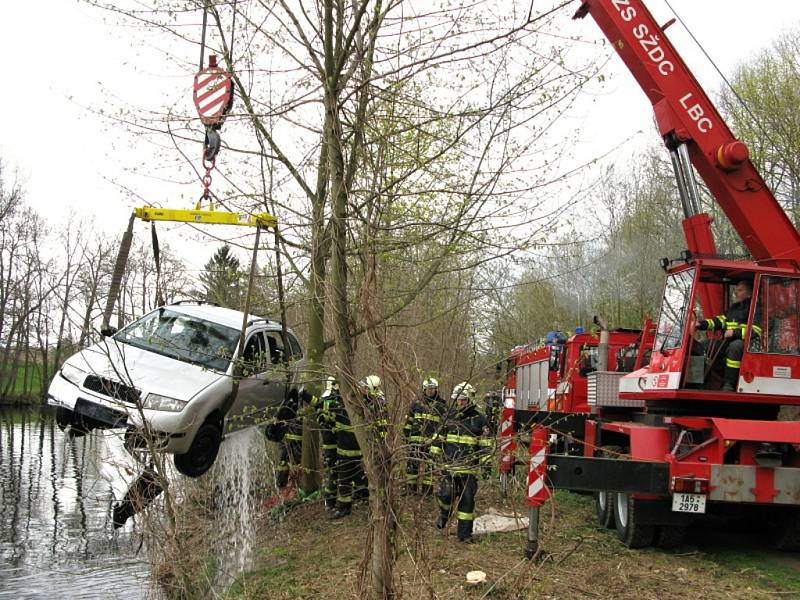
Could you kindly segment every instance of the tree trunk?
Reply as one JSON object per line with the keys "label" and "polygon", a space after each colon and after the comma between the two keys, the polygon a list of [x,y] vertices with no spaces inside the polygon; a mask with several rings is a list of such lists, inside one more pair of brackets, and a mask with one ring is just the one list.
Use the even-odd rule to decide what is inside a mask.
{"label": "tree trunk", "polygon": [[[312,218],[311,271],[308,281],[308,311],[307,315],[309,324],[307,346],[308,369],[304,375],[307,389],[318,398],[321,394],[324,371],[323,360],[326,347],[324,337],[325,307],[325,286],[328,250],[325,233],[324,208],[327,194],[328,160],[327,142],[328,116],[327,111],[318,166],[316,193],[313,199]],[[319,432],[311,417],[304,420],[303,436],[301,487],[307,491],[318,490],[320,483]]]}

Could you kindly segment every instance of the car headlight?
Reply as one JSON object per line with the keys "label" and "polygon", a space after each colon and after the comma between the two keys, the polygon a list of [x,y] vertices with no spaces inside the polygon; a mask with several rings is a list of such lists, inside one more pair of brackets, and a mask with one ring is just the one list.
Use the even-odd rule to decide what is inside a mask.
{"label": "car headlight", "polygon": [[61,374],[63,378],[77,386],[82,386],[88,373],[85,371],[69,363],[64,363],[61,368]]}
{"label": "car headlight", "polygon": [[177,399],[157,394],[151,393],[147,396],[142,408],[148,409],[172,412],[179,412],[186,406],[187,401]]}

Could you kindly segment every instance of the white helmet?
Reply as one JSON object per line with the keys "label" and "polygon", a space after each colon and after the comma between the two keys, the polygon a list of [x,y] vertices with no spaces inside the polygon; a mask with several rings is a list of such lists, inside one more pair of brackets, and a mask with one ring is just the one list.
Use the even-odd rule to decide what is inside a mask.
{"label": "white helmet", "polygon": [[422,387],[423,391],[430,389],[438,389],[439,385],[438,381],[434,377],[430,377],[423,380]]}
{"label": "white helmet", "polygon": [[339,391],[339,385],[335,377],[329,376],[326,380],[325,390],[330,392],[331,391]]}
{"label": "white helmet", "polygon": [[380,385],[381,387],[381,380],[379,376],[375,375],[369,375],[359,382],[359,386],[363,388],[365,394],[374,397],[380,396],[381,394]]}
{"label": "white helmet", "polygon": [[465,398],[472,402],[475,396],[475,390],[473,386],[469,383],[465,381],[458,384],[454,387],[451,396],[451,400],[456,400],[460,398]]}

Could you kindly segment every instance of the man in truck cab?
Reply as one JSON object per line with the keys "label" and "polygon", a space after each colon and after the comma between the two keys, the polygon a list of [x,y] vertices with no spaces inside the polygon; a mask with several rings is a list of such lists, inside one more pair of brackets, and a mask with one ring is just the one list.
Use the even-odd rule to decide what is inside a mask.
{"label": "man in truck cab", "polygon": [[[736,391],[744,348],[744,339],[750,307],[752,292],[752,283],[747,280],[741,280],[733,287],[734,301],[723,315],[718,315],[699,322],[693,326],[692,331],[722,331],[725,343],[725,367],[723,391]],[[753,335],[761,335],[761,329],[758,325],[753,325]]]}

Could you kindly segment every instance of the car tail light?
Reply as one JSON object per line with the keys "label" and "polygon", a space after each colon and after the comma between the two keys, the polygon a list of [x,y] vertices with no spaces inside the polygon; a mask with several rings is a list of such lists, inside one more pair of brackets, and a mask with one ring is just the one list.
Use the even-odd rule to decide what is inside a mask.
{"label": "car tail light", "polygon": [[709,488],[709,480],[705,479],[700,479],[689,477],[672,477],[672,493],[679,493],[708,494]]}

